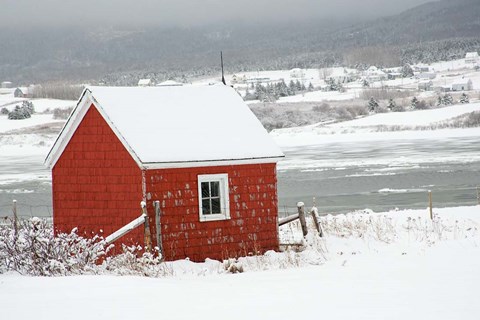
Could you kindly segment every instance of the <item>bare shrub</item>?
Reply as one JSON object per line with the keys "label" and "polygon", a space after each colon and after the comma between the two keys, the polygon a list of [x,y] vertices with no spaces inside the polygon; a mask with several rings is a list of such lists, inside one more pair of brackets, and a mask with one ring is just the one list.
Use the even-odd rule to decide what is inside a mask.
{"label": "bare shrub", "polygon": [[52,226],[45,220],[37,218],[33,218],[21,222],[17,234],[14,232],[13,224],[0,227],[0,271],[5,271],[12,270],[22,274],[40,276],[54,276],[61,275],[82,274],[94,270],[96,262],[105,255],[108,249],[100,237],[95,236],[91,239],[86,239],[78,236],[75,230],[68,234],[60,234],[55,237]]}
{"label": "bare shrub", "polygon": [[73,109],[73,107],[68,108],[64,109],[60,108],[55,108],[53,111],[53,119],[67,119],[71,113]]}
{"label": "bare shrub", "polygon": [[59,84],[55,83],[48,84],[40,85],[34,87],[33,92],[33,98],[44,98],[66,100],[77,100],[80,96],[84,89],[84,86],[78,85]]}
{"label": "bare shrub", "polygon": [[411,93],[408,91],[403,91],[395,89],[384,88],[380,88],[378,89],[369,89],[363,90],[360,96],[361,99],[368,100],[372,98],[373,98],[378,101],[379,100],[383,100],[396,99],[405,98],[411,96]]}

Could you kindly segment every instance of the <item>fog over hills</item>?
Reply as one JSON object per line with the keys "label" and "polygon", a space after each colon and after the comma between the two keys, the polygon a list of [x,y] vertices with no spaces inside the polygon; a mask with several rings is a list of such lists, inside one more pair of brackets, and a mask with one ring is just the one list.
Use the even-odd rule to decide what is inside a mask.
{"label": "fog over hills", "polygon": [[[286,9],[281,10],[277,19],[271,17],[261,21],[260,16],[252,13],[252,20],[244,21],[225,14],[232,21],[219,20],[206,23],[204,18],[180,25],[161,25],[153,23],[103,24],[85,20],[85,25],[62,23],[61,27],[40,21],[22,25],[4,23],[0,37],[0,79],[11,79],[19,84],[46,81],[101,81],[112,84],[131,84],[139,77],[153,77],[159,80],[174,78],[179,80],[219,72],[219,50],[224,50],[227,71],[234,72],[245,70],[329,66],[339,64],[360,66],[372,64],[387,66],[419,61],[427,62],[447,58],[459,57],[467,51],[480,49],[480,0],[445,0],[436,2],[425,3],[396,15],[373,19],[366,14],[354,18],[347,12],[342,16],[322,17],[308,16],[304,19],[285,19]],[[371,0],[366,2],[378,2],[383,0]]]}

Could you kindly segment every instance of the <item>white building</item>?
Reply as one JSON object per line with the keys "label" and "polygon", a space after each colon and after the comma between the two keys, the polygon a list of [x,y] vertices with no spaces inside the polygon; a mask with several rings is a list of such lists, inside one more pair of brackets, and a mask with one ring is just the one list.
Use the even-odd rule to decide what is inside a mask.
{"label": "white building", "polygon": [[418,90],[425,91],[431,91],[433,86],[433,82],[429,80],[423,80],[418,83]]}
{"label": "white building", "polygon": [[305,71],[303,69],[297,68],[293,68],[295,69],[290,70],[290,77],[293,78],[304,78],[305,76]]}
{"label": "white building", "polygon": [[452,91],[468,91],[473,90],[473,84],[471,80],[469,80],[467,81],[460,82],[454,83],[452,85]]}
{"label": "white building", "polygon": [[12,86],[12,82],[8,81],[3,81],[1,84],[1,88],[11,88]]}
{"label": "white building", "polygon": [[477,52],[467,52],[465,58],[465,63],[473,63],[473,64],[478,62],[479,60],[479,56]]}
{"label": "white building", "polygon": [[165,81],[160,83],[155,86],[163,87],[180,86],[184,85],[182,84],[184,83],[180,83],[172,80],[167,80]]}
{"label": "white building", "polygon": [[368,68],[364,73],[365,78],[370,82],[375,82],[385,80],[389,77],[388,76],[386,73],[379,69],[375,66],[372,66]]}
{"label": "white building", "polygon": [[140,79],[138,82],[138,86],[146,87],[147,86],[151,86],[153,85],[153,81],[150,79]]}

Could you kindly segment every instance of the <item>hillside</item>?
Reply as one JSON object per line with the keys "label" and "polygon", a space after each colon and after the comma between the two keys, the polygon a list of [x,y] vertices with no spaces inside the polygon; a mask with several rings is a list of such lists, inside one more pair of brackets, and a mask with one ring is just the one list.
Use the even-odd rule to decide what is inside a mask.
{"label": "hillside", "polygon": [[0,77],[22,83],[28,83],[55,80],[98,80],[109,84],[126,85],[135,83],[138,78],[149,77],[161,80],[170,78],[183,79],[218,73],[219,51],[224,50],[227,71],[234,72],[248,70],[277,69],[288,69],[294,67],[320,67],[338,64],[351,65],[400,65],[404,62],[422,61],[429,62],[444,59],[460,58],[467,51],[480,50],[480,41],[478,37],[480,30],[480,2],[472,0],[446,0],[425,4],[406,11],[398,15],[361,23],[353,21],[308,21],[261,26],[248,24],[213,25],[195,28],[123,27],[100,28],[93,26],[81,28],[4,28],[0,34]]}

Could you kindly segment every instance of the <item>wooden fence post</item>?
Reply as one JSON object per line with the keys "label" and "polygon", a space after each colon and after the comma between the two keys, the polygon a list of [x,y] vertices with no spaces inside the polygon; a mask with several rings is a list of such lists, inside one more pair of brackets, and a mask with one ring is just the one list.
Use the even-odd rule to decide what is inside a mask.
{"label": "wooden fence post", "polygon": [[155,215],[155,216],[156,238],[159,255],[161,255],[161,260],[165,259],[164,258],[163,246],[162,242],[161,233],[161,218],[160,201],[156,200],[158,201],[154,201]]}
{"label": "wooden fence post", "polygon": [[320,237],[323,237],[323,231],[319,222],[318,216],[318,209],[314,206],[311,211],[311,214],[316,228],[318,232]]}
{"label": "wooden fence post", "polygon": [[433,220],[433,210],[432,206],[433,208],[432,199],[432,191],[430,190],[428,191],[429,197],[429,207],[430,219]]}
{"label": "wooden fence post", "polygon": [[298,202],[297,205],[298,212],[300,223],[302,228],[303,236],[306,236],[308,233],[305,216],[304,209],[304,203],[302,202]]}
{"label": "wooden fence post", "polygon": [[147,252],[151,252],[152,249],[151,236],[149,224],[149,219],[146,208],[146,202],[144,201],[141,202],[142,212],[145,216],[146,214],[144,225],[144,234],[145,240],[144,238],[145,246],[145,251]]}
{"label": "wooden fence post", "polygon": [[476,189],[477,189],[477,202],[479,206],[480,204],[480,188],[478,185]]}
{"label": "wooden fence post", "polygon": [[13,207],[12,207],[14,223],[14,239],[16,240],[18,237],[18,224],[17,207],[17,200],[13,200]]}

